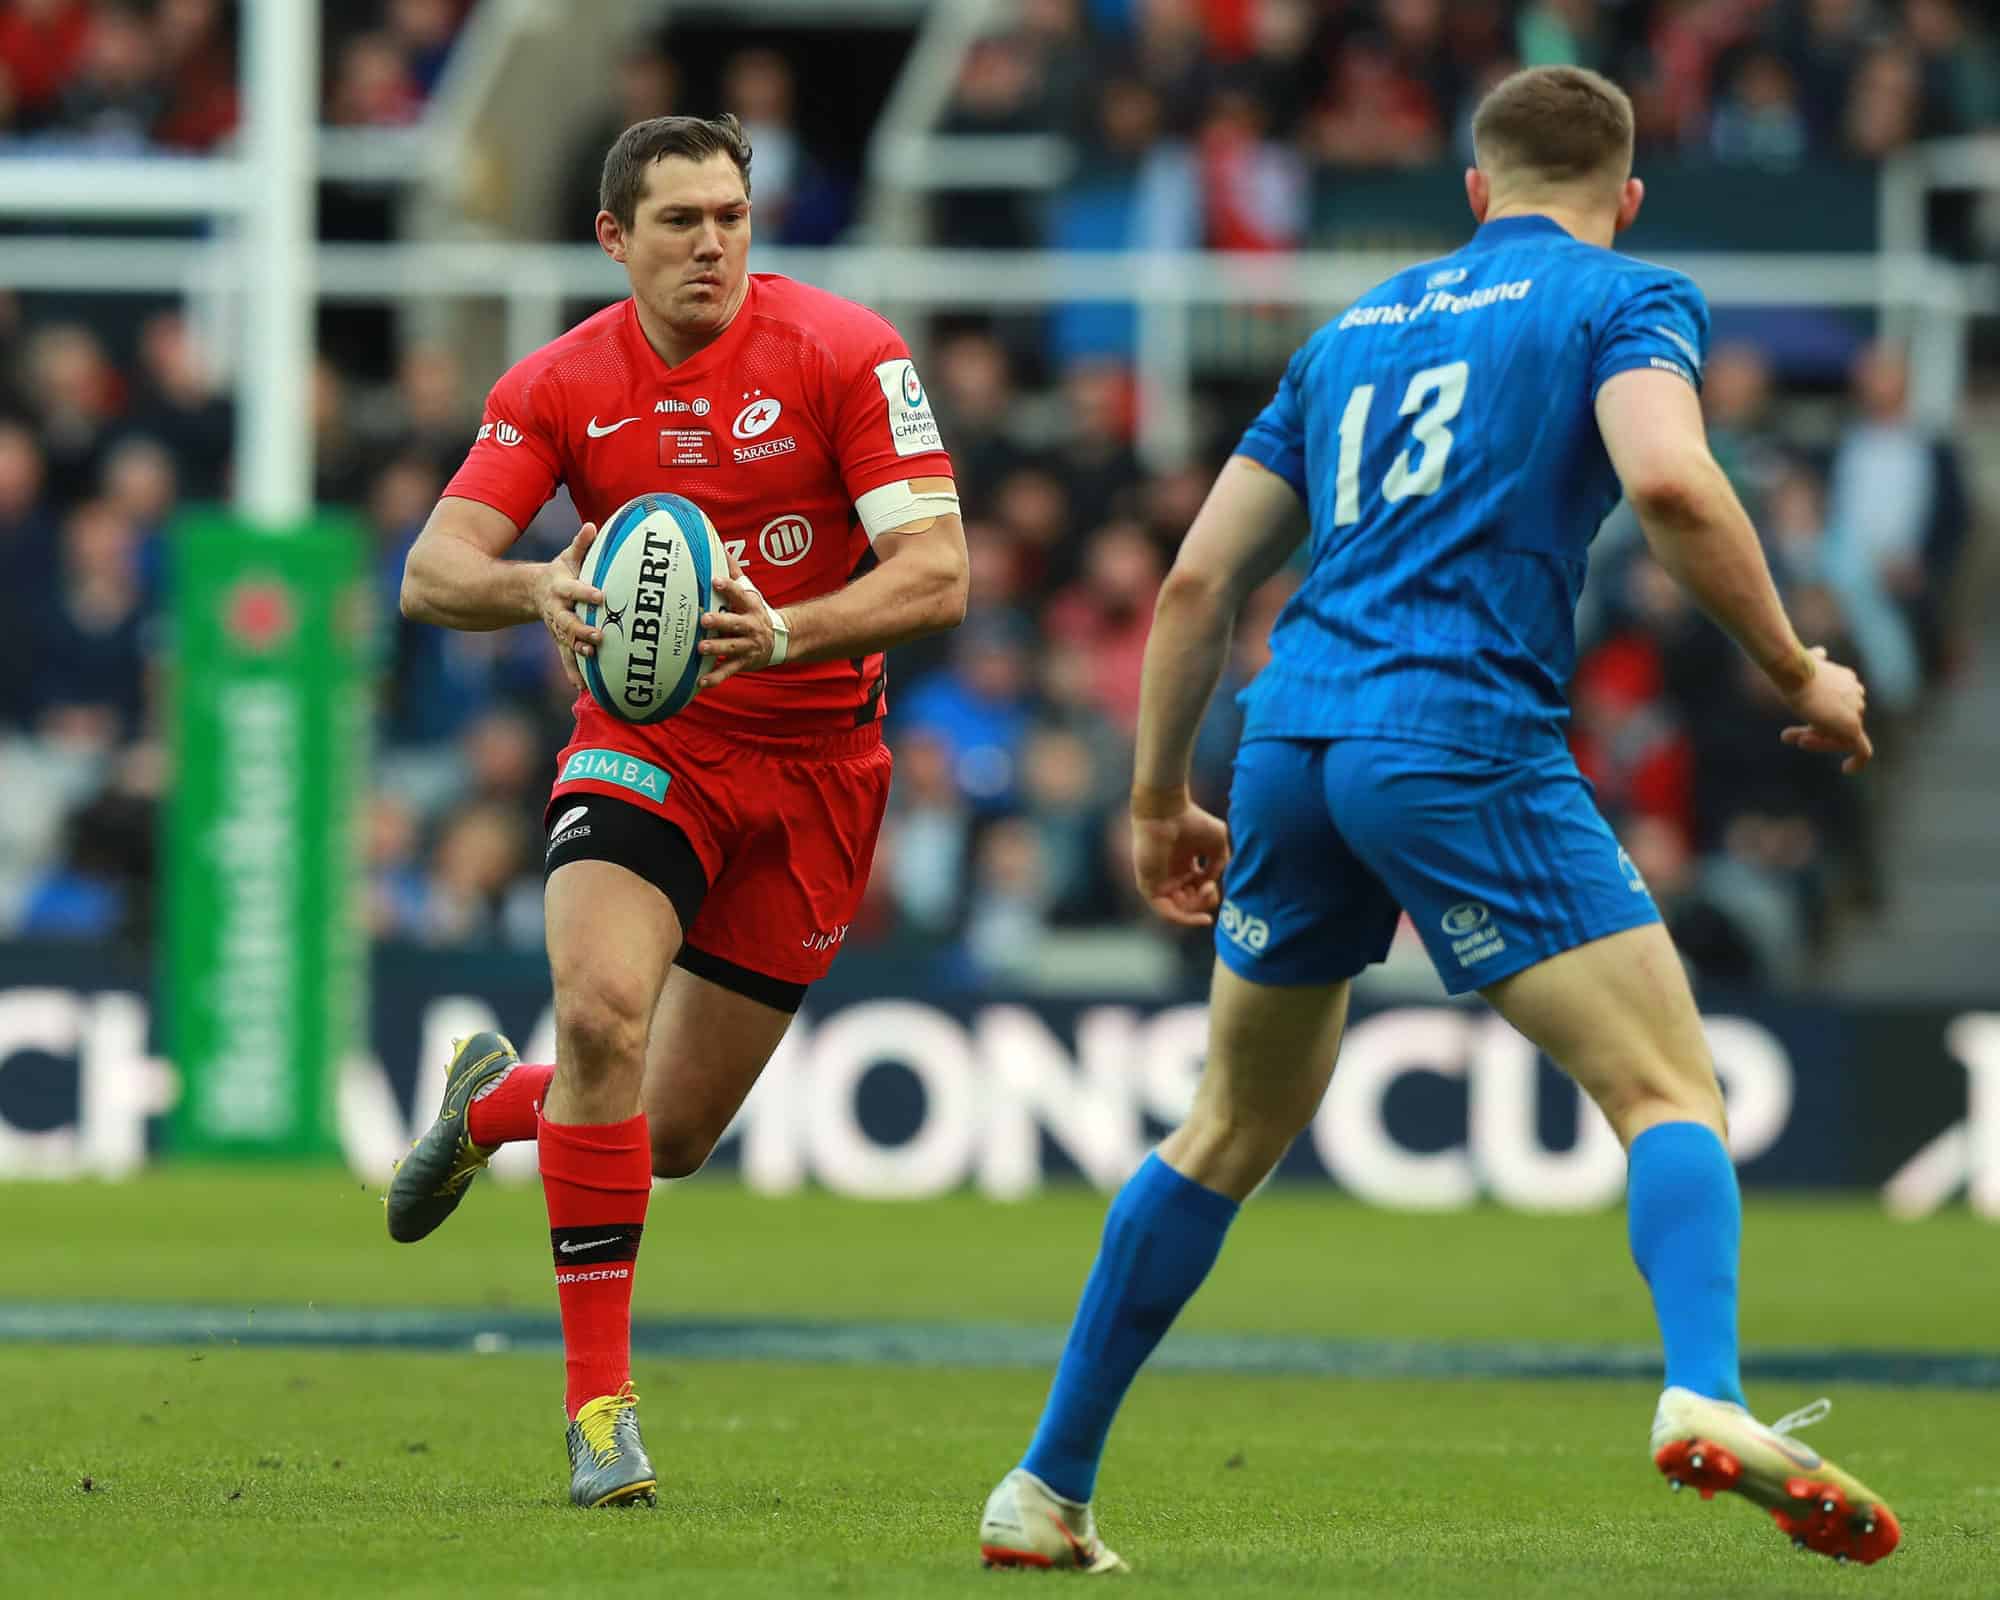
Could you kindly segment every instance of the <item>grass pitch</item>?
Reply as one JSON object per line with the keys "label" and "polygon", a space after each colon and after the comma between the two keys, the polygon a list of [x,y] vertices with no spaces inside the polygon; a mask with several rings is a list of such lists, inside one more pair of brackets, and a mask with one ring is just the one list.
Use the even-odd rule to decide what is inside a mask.
{"label": "grass pitch", "polygon": [[[658,1512],[576,1513],[565,1504],[559,1366],[547,1356],[264,1349],[217,1341],[191,1348],[0,1346],[9,1446],[0,1456],[0,1589],[10,1594],[303,1595],[954,1595],[1067,1579],[981,1573],[973,1535],[983,1494],[1022,1450],[1047,1384],[1046,1371],[640,1361],[635,1375],[663,1492]],[[2000,1393],[1833,1385],[1836,1411],[1811,1439],[1891,1495],[1906,1528],[1903,1549],[1866,1572],[1796,1555],[1766,1519],[1741,1502],[1669,1495],[1642,1454],[1651,1382],[1394,1381],[1159,1373],[1142,1376],[1113,1439],[1099,1491],[1103,1530],[1146,1588],[1170,1594],[1433,1596],[1813,1596],[1848,1593],[1988,1599],[2000,1588]],[[372,1192],[333,1172],[159,1175],[128,1186],[0,1187],[11,1230],[7,1290],[63,1299],[552,1308],[539,1194],[482,1184],[443,1234],[418,1248],[389,1245]],[[656,1195],[639,1281],[639,1315],[1063,1323],[1093,1252],[1104,1199],[1070,1192],[1002,1208],[967,1197],[927,1206],[871,1206],[813,1194],[773,1201],[701,1180]],[[1201,1330],[1437,1339],[1647,1342],[1652,1330],[1617,1217],[1387,1216],[1317,1195],[1273,1191],[1255,1201],[1186,1322]],[[1746,1236],[1746,1344],[1990,1350],[2000,1327],[2000,1233],[1960,1214],[1902,1227],[1862,1206],[1751,1201]],[[1752,1389],[1768,1413],[1811,1396]]]}

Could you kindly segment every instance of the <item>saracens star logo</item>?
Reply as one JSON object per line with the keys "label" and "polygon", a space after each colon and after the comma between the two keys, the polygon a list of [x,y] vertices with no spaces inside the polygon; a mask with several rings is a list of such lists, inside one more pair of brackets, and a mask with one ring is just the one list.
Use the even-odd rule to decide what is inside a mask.
{"label": "saracens star logo", "polygon": [[782,411],[782,403],[774,397],[763,396],[760,389],[743,396],[751,403],[746,404],[734,420],[731,431],[736,437],[746,440],[756,438],[769,430],[776,422]]}

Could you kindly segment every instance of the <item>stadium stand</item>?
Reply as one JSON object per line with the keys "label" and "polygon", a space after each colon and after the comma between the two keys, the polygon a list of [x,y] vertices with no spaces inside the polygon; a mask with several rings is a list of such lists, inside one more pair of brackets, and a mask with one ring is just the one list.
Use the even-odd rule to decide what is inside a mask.
{"label": "stadium stand", "polygon": [[[1630,83],[1641,115],[1642,157],[1748,178],[1727,196],[1767,194],[1828,162],[1880,162],[1920,138],[2000,127],[2000,48],[1985,14],[1953,0],[1447,4],[1440,0],[1022,0],[1015,23],[969,51],[940,131],[1055,134],[1074,151],[1074,177],[1060,188],[942,192],[928,213],[934,243],[990,247],[1166,245],[1288,252],[1367,232],[1384,176],[1463,161],[1470,105],[1514,65],[1577,61]],[[1120,307],[1055,307],[1049,315],[939,319],[923,362],[960,479],[974,561],[974,611],[962,631],[892,662],[891,720],[902,772],[858,944],[934,949],[969,975],[1030,981],[1019,954],[1069,930],[1156,942],[1131,894],[1120,819],[1141,652],[1158,583],[1217,463],[1283,360],[1281,342],[1248,381],[1207,395],[1199,449],[1169,470],[1148,470],[1135,446],[1131,319]],[[143,943],[152,937],[152,810],[165,780],[159,755],[162,554],[177,507],[221,494],[230,475],[231,404],[190,321],[170,305],[140,315],[52,297],[0,295],[0,542],[15,576],[0,598],[0,933]],[[318,496],[354,510],[371,534],[379,578],[380,752],[367,836],[373,932],[426,943],[540,944],[537,823],[568,697],[540,632],[472,636],[403,624],[393,598],[405,550],[476,426],[483,383],[446,344],[330,342],[312,375]],[[1819,956],[1885,901],[1876,807],[1776,741],[1776,710],[1615,517],[1602,537],[1582,624],[1574,738],[1579,759],[1704,976],[1781,987],[1811,983]],[[1810,633],[1863,666],[1893,777],[1968,657],[1963,575],[1976,544],[1975,499],[1959,444],[1912,420],[1902,353],[1857,331],[1831,349],[1739,320],[1719,330],[1704,397],[1720,455],[1758,520],[1783,590]],[[0,135],[14,145],[205,150],[230,133],[236,17],[221,0],[11,0],[0,7]],[[835,64],[749,41],[697,88],[667,36],[634,42],[608,117],[565,160],[579,192],[619,118],[729,105],[752,125],[760,239],[810,245],[851,236],[862,155],[801,131]],[[469,6],[450,0],[345,6],[325,42],[327,122],[372,127],[419,119]],[[1224,687],[1247,683],[1293,579],[1281,573],[1251,602]],[[1202,733],[1197,783],[1207,804],[1223,802],[1237,714],[1224,693]],[[1978,250],[1981,217],[1954,211],[1935,220],[1948,249]],[[525,542],[548,553],[574,528],[558,500]],[[549,234],[580,237],[588,201],[548,218]]]}

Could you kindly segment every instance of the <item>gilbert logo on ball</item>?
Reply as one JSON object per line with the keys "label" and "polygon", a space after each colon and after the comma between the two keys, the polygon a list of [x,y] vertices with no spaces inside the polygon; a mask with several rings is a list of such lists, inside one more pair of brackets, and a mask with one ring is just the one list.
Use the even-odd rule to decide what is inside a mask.
{"label": "gilbert logo on ball", "polygon": [[602,632],[594,653],[578,659],[588,695],[605,710],[626,722],[653,723],[674,715],[693,697],[703,661],[699,651],[701,615],[715,608],[713,580],[729,569],[720,537],[702,509],[681,495],[659,494],[636,497],[605,520],[585,557],[580,577],[604,594],[604,604],[578,606],[579,619]]}

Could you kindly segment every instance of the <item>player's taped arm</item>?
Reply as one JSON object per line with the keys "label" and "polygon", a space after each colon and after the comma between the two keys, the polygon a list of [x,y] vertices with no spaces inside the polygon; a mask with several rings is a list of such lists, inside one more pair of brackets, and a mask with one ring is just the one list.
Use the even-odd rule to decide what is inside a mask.
{"label": "player's taped arm", "polygon": [[1595,413],[1611,461],[1655,557],[1786,695],[1797,691],[1814,676],[1815,658],[1799,640],[1784,609],[1749,516],[1708,447],[1699,401],[1694,389],[1678,375],[1658,370],[1634,368],[1609,377],[1598,390]]}
{"label": "player's taped arm", "polygon": [[958,625],[964,618],[968,595],[968,559],[954,483],[949,477],[926,477],[902,485],[888,514],[903,514],[893,527],[883,520],[887,499],[873,501],[879,527],[869,522],[871,496],[886,493],[879,490],[863,494],[856,503],[870,534],[878,566],[833,593],[782,608],[789,635],[786,662],[795,663],[864,656]]}
{"label": "player's taped arm", "polygon": [[545,564],[503,559],[521,532],[507,515],[478,501],[448,496],[438,502],[407,556],[399,596],[401,613],[408,619],[468,631],[486,631],[535,620],[540,614],[541,580]]}
{"label": "player's taped arm", "polygon": [[1145,654],[1131,808],[1136,817],[1173,817],[1187,805],[1189,773],[1197,730],[1221,675],[1237,613],[1251,592],[1280,567],[1305,532],[1301,501],[1287,480],[1245,456],[1233,456],[1225,465],[1196,518],[1161,589]]}

